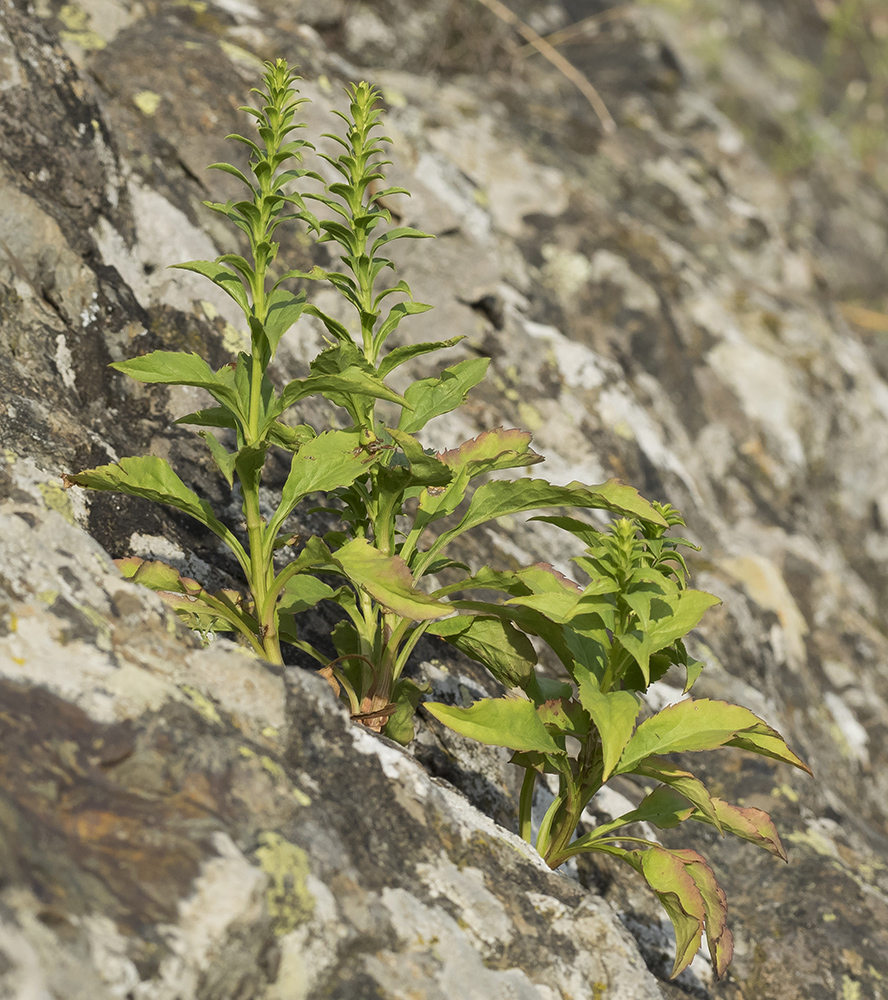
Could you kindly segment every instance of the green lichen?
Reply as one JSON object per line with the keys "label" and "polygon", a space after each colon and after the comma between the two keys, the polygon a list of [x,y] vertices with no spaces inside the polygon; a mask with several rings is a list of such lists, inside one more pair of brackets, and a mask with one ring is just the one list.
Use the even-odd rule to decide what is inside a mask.
{"label": "green lichen", "polygon": [[41,495],[44,505],[49,509],[59,513],[70,525],[75,525],[73,510],[68,495],[62,486],[52,483],[41,482],[36,485]]}
{"label": "green lichen", "polygon": [[306,853],[276,832],[268,831],[259,834],[260,845],[255,854],[260,867],[269,877],[270,884],[266,894],[266,903],[275,933],[280,936],[288,933],[307,920],[314,910],[315,899],[307,887],[309,868]]}

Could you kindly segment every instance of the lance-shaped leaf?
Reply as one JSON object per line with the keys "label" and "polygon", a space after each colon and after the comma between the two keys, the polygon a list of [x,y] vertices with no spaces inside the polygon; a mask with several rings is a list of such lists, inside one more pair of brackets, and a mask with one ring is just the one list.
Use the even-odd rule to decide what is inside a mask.
{"label": "lance-shaped leaf", "polygon": [[[580,740],[585,739],[589,733],[590,719],[588,714],[579,703],[568,695],[564,697],[557,697],[535,701],[539,717],[549,732],[557,732],[563,735],[570,735]],[[562,686],[550,679],[548,684]],[[570,693],[570,685],[564,685],[567,689]],[[543,693],[540,688],[539,693]]]}
{"label": "lance-shaped leaf", "polygon": [[335,552],[334,558],[352,582],[363,589],[382,605],[403,618],[418,621],[433,619],[452,613],[452,605],[437,600],[417,589],[407,564],[398,556],[387,556],[374,547],[364,538],[354,538]]}
{"label": "lance-shaped leaf", "polygon": [[723,833],[716,802],[701,781],[692,774],[664,758],[649,757],[637,766],[632,773],[662,782],[692,804],[705,819]]}
{"label": "lance-shaped leaf", "polygon": [[[641,854],[641,873],[660,900],[674,927],[676,938],[676,955],[670,978],[674,978],[690,965],[700,946],[706,918],[706,903],[695,878],[686,861],[679,853],[692,854],[696,852],[673,852],[653,845]],[[696,855],[702,863],[702,856]]]}
{"label": "lance-shaped leaf", "polygon": [[232,486],[237,454],[229,452],[218,440],[213,434],[207,431],[202,431],[198,434],[203,438],[214,460],[231,488]]}
{"label": "lance-shaped leaf", "polygon": [[658,620],[651,620],[643,630],[624,633],[620,637],[621,644],[634,657],[647,683],[650,683],[650,656],[683,637],[698,624],[707,609],[721,602],[716,596],[697,590],[686,590],[676,594],[662,595],[651,605],[668,607],[669,611]]}
{"label": "lance-shaped leaf", "polygon": [[532,675],[537,656],[533,646],[527,636],[506,621],[491,615],[460,615],[432,624],[426,633],[439,636],[474,660],[484,665],[500,683],[507,687],[524,686]]}
{"label": "lance-shaped leaf", "polygon": [[[565,486],[555,486],[542,479],[521,479],[517,481],[494,481],[483,484],[476,490],[466,514],[456,527],[442,534],[430,549],[436,553],[465,531],[496,518],[533,509],[563,507],[614,509],[615,497],[623,498],[629,504],[633,495],[640,504],[650,507],[635,491],[614,480],[598,486],[588,487],[576,482]],[[663,518],[651,507],[651,518]]]}
{"label": "lance-shaped leaf", "polygon": [[111,464],[73,474],[63,476],[64,486],[78,485],[91,489],[124,493],[168,505],[183,511],[210,529],[226,542],[238,558],[245,571],[249,569],[249,563],[242,547],[231,531],[216,518],[209,503],[201,498],[186,486],[165,460],[157,456],[125,457],[117,464]]}
{"label": "lance-shaped leaf", "polygon": [[445,341],[435,342],[427,342],[411,345],[403,345],[392,350],[383,358],[378,367],[378,374],[382,379],[401,365],[422,355],[454,346],[465,338],[461,335]]}
{"label": "lance-shaped leaf", "polygon": [[286,518],[303,498],[312,492],[321,491],[327,492],[351,484],[378,458],[363,447],[363,443],[359,434],[351,431],[328,431],[308,442],[293,456],[290,472],[282,490],[280,506],[269,524],[266,534],[273,539]]}
{"label": "lance-shaped leaf", "polygon": [[717,823],[702,810],[696,810],[690,817],[695,820],[708,823],[757,845],[784,861],[788,859],[777,830],[769,814],[755,807],[740,807],[732,805],[719,798],[712,797],[711,802]]}
{"label": "lance-shaped leaf", "polygon": [[173,423],[224,428],[235,430],[237,426],[237,421],[231,411],[226,407],[210,407],[193,412],[177,419]]}
{"label": "lance-shaped leaf", "polygon": [[640,724],[624,751],[616,773],[627,773],[633,771],[639,763],[651,756],[677,752],[710,750],[726,745],[745,730],[761,725],[761,720],[746,708],[720,701],[705,699],[696,700],[688,698],[665,708]]}
{"label": "lance-shaped leaf", "polygon": [[489,363],[488,358],[466,359],[443,371],[440,377],[426,378],[413,383],[406,391],[404,395],[410,410],[403,410],[399,423],[399,429],[411,434],[422,429],[433,418],[453,410],[462,405],[470,389],[483,380]]}
{"label": "lance-shaped leaf", "polygon": [[743,749],[780,761],[790,764],[813,776],[811,769],[791,751],[779,733],[763,722],[759,721],[757,725],[746,730],[726,745]]}
{"label": "lance-shaped leaf", "polygon": [[418,314],[431,310],[432,306],[428,304],[412,301],[398,303],[394,305],[374,338],[374,343],[380,347],[406,316]]}
{"label": "lance-shaped leaf", "polygon": [[620,690],[602,692],[593,673],[577,663],[574,668],[574,676],[578,684],[580,702],[591,717],[601,737],[603,765],[602,782],[606,781],[614,773],[624,749],[631,738],[636,719],[641,707],[640,700],[633,692]]}
{"label": "lance-shaped leaf", "polygon": [[[245,287],[237,274],[215,262],[204,260],[195,260],[174,265],[170,267],[191,271],[202,275],[208,278],[221,289],[227,293],[240,307],[247,316],[249,314],[250,306]],[[242,174],[238,176],[247,183]]]}
{"label": "lance-shaped leaf", "polygon": [[[524,632],[541,638],[559,658],[567,668],[572,662],[571,655],[564,638],[564,629],[544,614],[529,608],[498,605],[486,602],[454,600],[453,607],[457,610],[492,615],[514,624]],[[481,574],[476,574],[476,578],[470,578],[468,588],[474,585],[472,581],[478,579]],[[495,574],[482,571],[483,575],[482,579],[486,579]],[[550,694],[541,698],[542,702],[555,695]],[[530,687],[525,686],[525,690],[533,698]],[[527,683],[532,683],[533,674]]]}
{"label": "lance-shaped leaf", "polygon": [[229,366],[225,366],[218,372],[214,372],[203,358],[194,353],[155,351],[146,355],[126,361],[113,363],[112,367],[139,381],[154,384],[189,385],[205,389],[219,402],[236,414],[243,416],[239,399],[234,386],[234,375]]}
{"label": "lance-shaped leaf", "polygon": [[412,741],[415,735],[415,726],[414,721],[416,709],[422,694],[427,693],[430,689],[430,685],[426,683],[421,685],[409,678],[400,678],[395,685],[392,694],[392,702],[395,706],[395,711],[387,721],[384,732],[387,737],[405,746]]}
{"label": "lance-shaped leaf", "polygon": [[299,319],[305,307],[305,293],[294,294],[283,289],[277,288],[271,294],[269,298],[269,306],[264,326],[272,357],[274,356],[279,342],[284,333]]}
{"label": "lance-shaped leaf", "polygon": [[424,707],[441,722],[462,735],[486,744],[506,747],[518,751],[537,751],[548,754],[562,755],[566,752],[558,747],[551,735],[547,732],[533,704],[522,699],[500,698],[479,700],[467,709],[430,702],[424,703]]}

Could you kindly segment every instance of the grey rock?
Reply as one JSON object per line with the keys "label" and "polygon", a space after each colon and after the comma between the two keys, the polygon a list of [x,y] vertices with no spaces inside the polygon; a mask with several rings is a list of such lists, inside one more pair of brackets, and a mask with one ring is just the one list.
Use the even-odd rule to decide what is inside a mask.
{"label": "grey rock", "polygon": [[0,559],[3,565],[0,670],[3,704],[3,805],[0,840],[5,879],[0,895],[0,979],[6,996],[170,998],[374,996],[537,998],[616,996],[649,1000],[661,995],[630,938],[607,903],[547,868],[529,846],[473,807],[453,788],[432,778],[405,750],[352,724],[325,682],[296,667],[278,671],[223,640],[199,650],[154,596],[123,580],[94,542],[52,510],[8,502],[0,508]]}

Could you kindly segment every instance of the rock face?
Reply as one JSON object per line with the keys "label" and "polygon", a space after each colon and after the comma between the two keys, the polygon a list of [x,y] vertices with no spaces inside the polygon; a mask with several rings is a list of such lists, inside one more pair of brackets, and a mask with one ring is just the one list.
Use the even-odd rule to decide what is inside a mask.
{"label": "rock face", "polygon": [[[877,999],[888,994],[888,654],[885,562],[888,515],[888,385],[884,346],[844,320],[840,300],[879,295],[888,222],[886,193],[836,146],[827,160],[784,178],[743,133],[771,135],[779,107],[776,69],[823,33],[795,4],[723,3],[717,60],[701,42],[711,24],[692,5],[632,6],[600,20],[565,51],[597,86],[620,128],[606,138],[589,103],[555,70],[516,50],[510,31],[473,0],[365,3],[238,0],[138,4],[123,0],[0,0],[0,666],[3,782],[0,803],[0,986],[7,997],[259,1000],[306,998],[632,998],[693,996],[753,1000]],[[727,799],[768,809],[790,847],[790,866],[714,833],[677,831],[667,843],[701,849],[726,887],[737,948],[729,976],[715,983],[701,958],[676,984],[665,981],[671,948],[656,904],[630,875],[587,861],[568,877],[551,873],[514,834],[514,778],[498,753],[477,751],[425,722],[410,753],[351,725],[324,684],[296,665],[277,671],[224,641],[203,649],[148,593],[121,580],[107,554],[163,558],[211,586],[231,582],[231,566],[187,518],[125,498],[61,490],[59,474],[150,451],[163,456],[203,495],[238,517],[199,440],[171,421],[201,404],[184,391],[139,386],[106,365],[156,348],[197,350],[218,368],[244,343],[234,314],[204,281],[166,265],[231,250],[230,235],[200,203],[234,194],[206,164],[238,155],[220,137],[244,127],[237,110],[269,57],[301,65],[311,134],[327,131],[344,82],[365,77],[383,89],[394,150],[390,179],[414,192],[394,206],[405,222],[436,234],[397,261],[417,298],[437,306],[403,331],[417,341],[466,334],[451,357],[491,355],[491,376],[464,409],[432,426],[428,445],[448,447],[499,423],[532,429],[550,480],[598,482],[614,474],[681,509],[702,552],[692,566],[694,584],[723,598],[696,635],[694,652],[709,664],[695,691],[744,704],[775,726],[813,767],[817,781],[736,753],[691,762]],[[572,552],[553,530],[515,522],[471,540],[465,558],[509,567],[544,558],[565,570]],[[598,3],[523,1],[512,8],[542,33],[601,10]],[[306,320],[281,345],[277,376],[301,376],[321,337]],[[478,690],[484,679],[429,645],[421,669],[440,684]],[[291,233],[280,250],[290,267],[308,264],[306,247]],[[775,19],[766,46],[757,46],[757,16]],[[301,419],[329,418],[312,403]]]}

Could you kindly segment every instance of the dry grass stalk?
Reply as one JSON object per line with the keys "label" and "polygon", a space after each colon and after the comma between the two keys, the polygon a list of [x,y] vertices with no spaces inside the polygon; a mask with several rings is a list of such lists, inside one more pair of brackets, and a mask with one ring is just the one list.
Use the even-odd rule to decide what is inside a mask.
{"label": "dry grass stalk", "polygon": [[482,4],[503,21],[516,29],[521,36],[580,90],[592,106],[600,120],[604,131],[609,134],[616,130],[616,123],[597,91],[587,78],[550,44],[499,0],[478,0]]}

